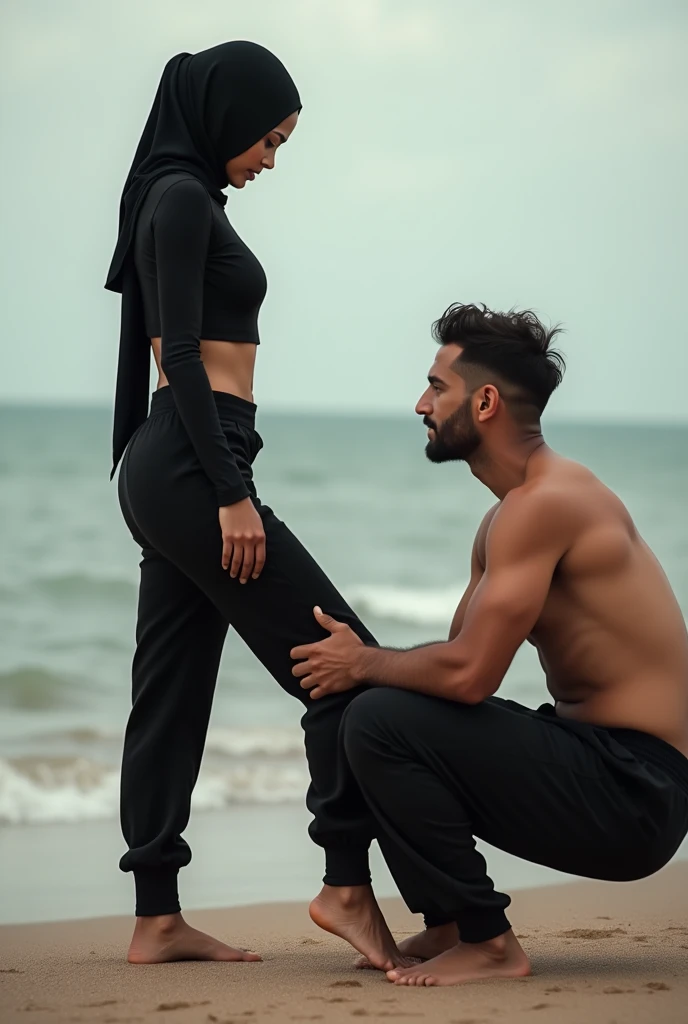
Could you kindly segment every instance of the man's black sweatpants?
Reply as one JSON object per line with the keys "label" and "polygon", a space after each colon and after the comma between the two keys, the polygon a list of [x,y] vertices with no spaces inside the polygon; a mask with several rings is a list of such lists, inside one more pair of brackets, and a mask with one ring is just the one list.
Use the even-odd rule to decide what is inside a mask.
{"label": "man's black sweatpants", "polygon": [[302,702],[306,752],[312,781],[306,802],[315,819],[309,829],[312,839],[326,851],[325,881],[336,886],[369,883],[368,850],[375,823],[343,757],[338,759],[338,737],[343,710],[363,688],[313,701],[292,673],[291,648],[321,640],[327,635],[313,617],[314,605],[349,625],[368,645],[376,642],[297,538],[256,495],[251,466],[263,443],[254,428],[255,405],[229,394],[214,393],[222,428],[262,520],[266,536],[266,564],[259,579],[242,584],[221,567],[222,540],[215,491],[202,469],[175,406],[169,386],[154,393],[150,416],[133,437],[125,453],[119,479],[119,495],[124,518],[142,553],[135,657],[133,665],[133,705],[126,732],[122,766],[121,817],[124,836],[129,848],[119,866],[135,875],[138,916],[178,912],[177,873],[191,859],[190,849],[181,836],[188,822],[191,796],[200,767],[222,648],[230,624],[283,688]]}
{"label": "man's black sweatpants", "polygon": [[483,942],[511,928],[505,913],[510,898],[495,890],[484,859],[475,847],[475,836],[523,859],[581,876],[618,881],[641,878],[655,872],[670,860],[688,831],[688,759],[662,740],[634,730],[606,729],[559,719],[550,704],[533,711],[510,701],[494,697],[474,706],[395,689],[375,688],[356,697],[343,716],[342,739],[349,763],[378,824],[376,835],[391,872],[410,911],[424,913],[428,927],[456,921],[462,942]]}

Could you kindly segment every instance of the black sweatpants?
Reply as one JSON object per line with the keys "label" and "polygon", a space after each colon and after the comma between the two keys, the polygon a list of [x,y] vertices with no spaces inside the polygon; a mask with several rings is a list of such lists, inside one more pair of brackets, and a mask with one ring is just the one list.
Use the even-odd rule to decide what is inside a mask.
{"label": "black sweatpants", "polygon": [[314,816],[309,835],[326,853],[325,881],[338,886],[369,883],[368,852],[374,821],[343,756],[338,758],[338,734],[343,711],[361,689],[313,701],[292,674],[291,648],[325,638],[313,615],[314,604],[350,626],[368,645],[376,642],[319,567],[286,526],[256,497],[251,466],[263,443],[254,428],[255,405],[229,394],[214,393],[223,429],[262,520],[266,536],[266,564],[259,579],[242,584],[221,567],[222,542],[215,493],[199,463],[174,404],[173,394],[168,386],[154,393],[149,417],[133,437],[124,456],[119,479],[120,505],[129,529],[142,551],[136,646],[133,668],[133,705],[126,732],[122,764],[121,813],[123,833],[129,848],[119,866],[135,875],[138,916],[178,912],[177,873],[192,855],[181,835],[188,823],[191,796],[200,767],[223,643],[230,624],[284,689],[300,700],[306,709],[302,722],[311,781],[306,804]]}
{"label": "black sweatpants", "polygon": [[427,926],[456,922],[463,942],[482,942],[506,932],[510,926],[505,913],[510,898],[495,890],[474,837],[524,859],[583,877],[623,881],[647,876],[669,862],[688,830],[688,759],[665,742],[637,731],[600,728],[559,719],[550,704],[535,711],[496,697],[471,706],[407,691],[377,688],[356,697],[344,715],[342,734],[346,755],[378,824],[376,834],[387,864],[410,911],[424,913]]}

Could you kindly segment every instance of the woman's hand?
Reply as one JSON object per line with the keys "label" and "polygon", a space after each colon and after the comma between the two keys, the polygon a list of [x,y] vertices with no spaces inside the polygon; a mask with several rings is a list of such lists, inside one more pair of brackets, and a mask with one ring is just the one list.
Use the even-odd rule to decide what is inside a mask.
{"label": "woman's hand", "polygon": [[219,508],[219,520],[222,533],[223,546],[222,555],[222,569],[229,568],[232,579],[238,576],[243,585],[251,577],[257,580],[264,566],[266,555],[266,540],[262,520],[251,500],[247,497],[237,503]]}

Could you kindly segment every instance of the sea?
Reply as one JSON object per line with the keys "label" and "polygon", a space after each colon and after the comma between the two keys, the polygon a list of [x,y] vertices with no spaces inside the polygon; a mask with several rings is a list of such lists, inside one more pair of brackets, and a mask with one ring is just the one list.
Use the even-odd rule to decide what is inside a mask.
{"label": "sea", "polygon": [[[0,406],[0,834],[16,829],[44,845],[52,834],[69,847],[69,827],[107,821],[114,836],[118,812],[118,778],[122,739],[130,698],[130,665],[133,653],[139,552],[121,520],[115,485],[109,481],[110,413],[107,409]],[[300,538],[383,645],[403,647],[446,638],[452,614],[466,584],[472,540],[483,513],[495,500],[462,464],[431,465],[424,456],[425,431],[417,418],[259,413],[258,427],[266,444],[254,466],[259,494]],[[192,803],[194,818],[224,810],[249,820],[262,807],[261,821],[302,819],[307,778],[300,725],[301,705],[284,694],[231,630],[224,651],[204,761]],[[685,614],[688,609],[688,530],[685,517],[688,474],[688,426],[566,424],[546,423],[546,437],[554,449],[587,465],[621,497],[664,567]],[[546,699],[542,670],[528,645],[517,654],[503,685],[502,693],[533,707]]]}

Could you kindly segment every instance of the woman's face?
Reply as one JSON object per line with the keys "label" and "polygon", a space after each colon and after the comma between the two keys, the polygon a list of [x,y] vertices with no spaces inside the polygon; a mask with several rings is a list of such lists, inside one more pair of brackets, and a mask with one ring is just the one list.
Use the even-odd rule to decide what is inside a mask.
{"label": "woman's face", "polygon": [[248,150],[230,159],[226,164],[226,171],[229,183],[233,188],[242,189],[248,181],[252,181],[264,169],[270,169],[274,168],[277,149],[286,142],[297,125],[298,113],[294,112]]}

